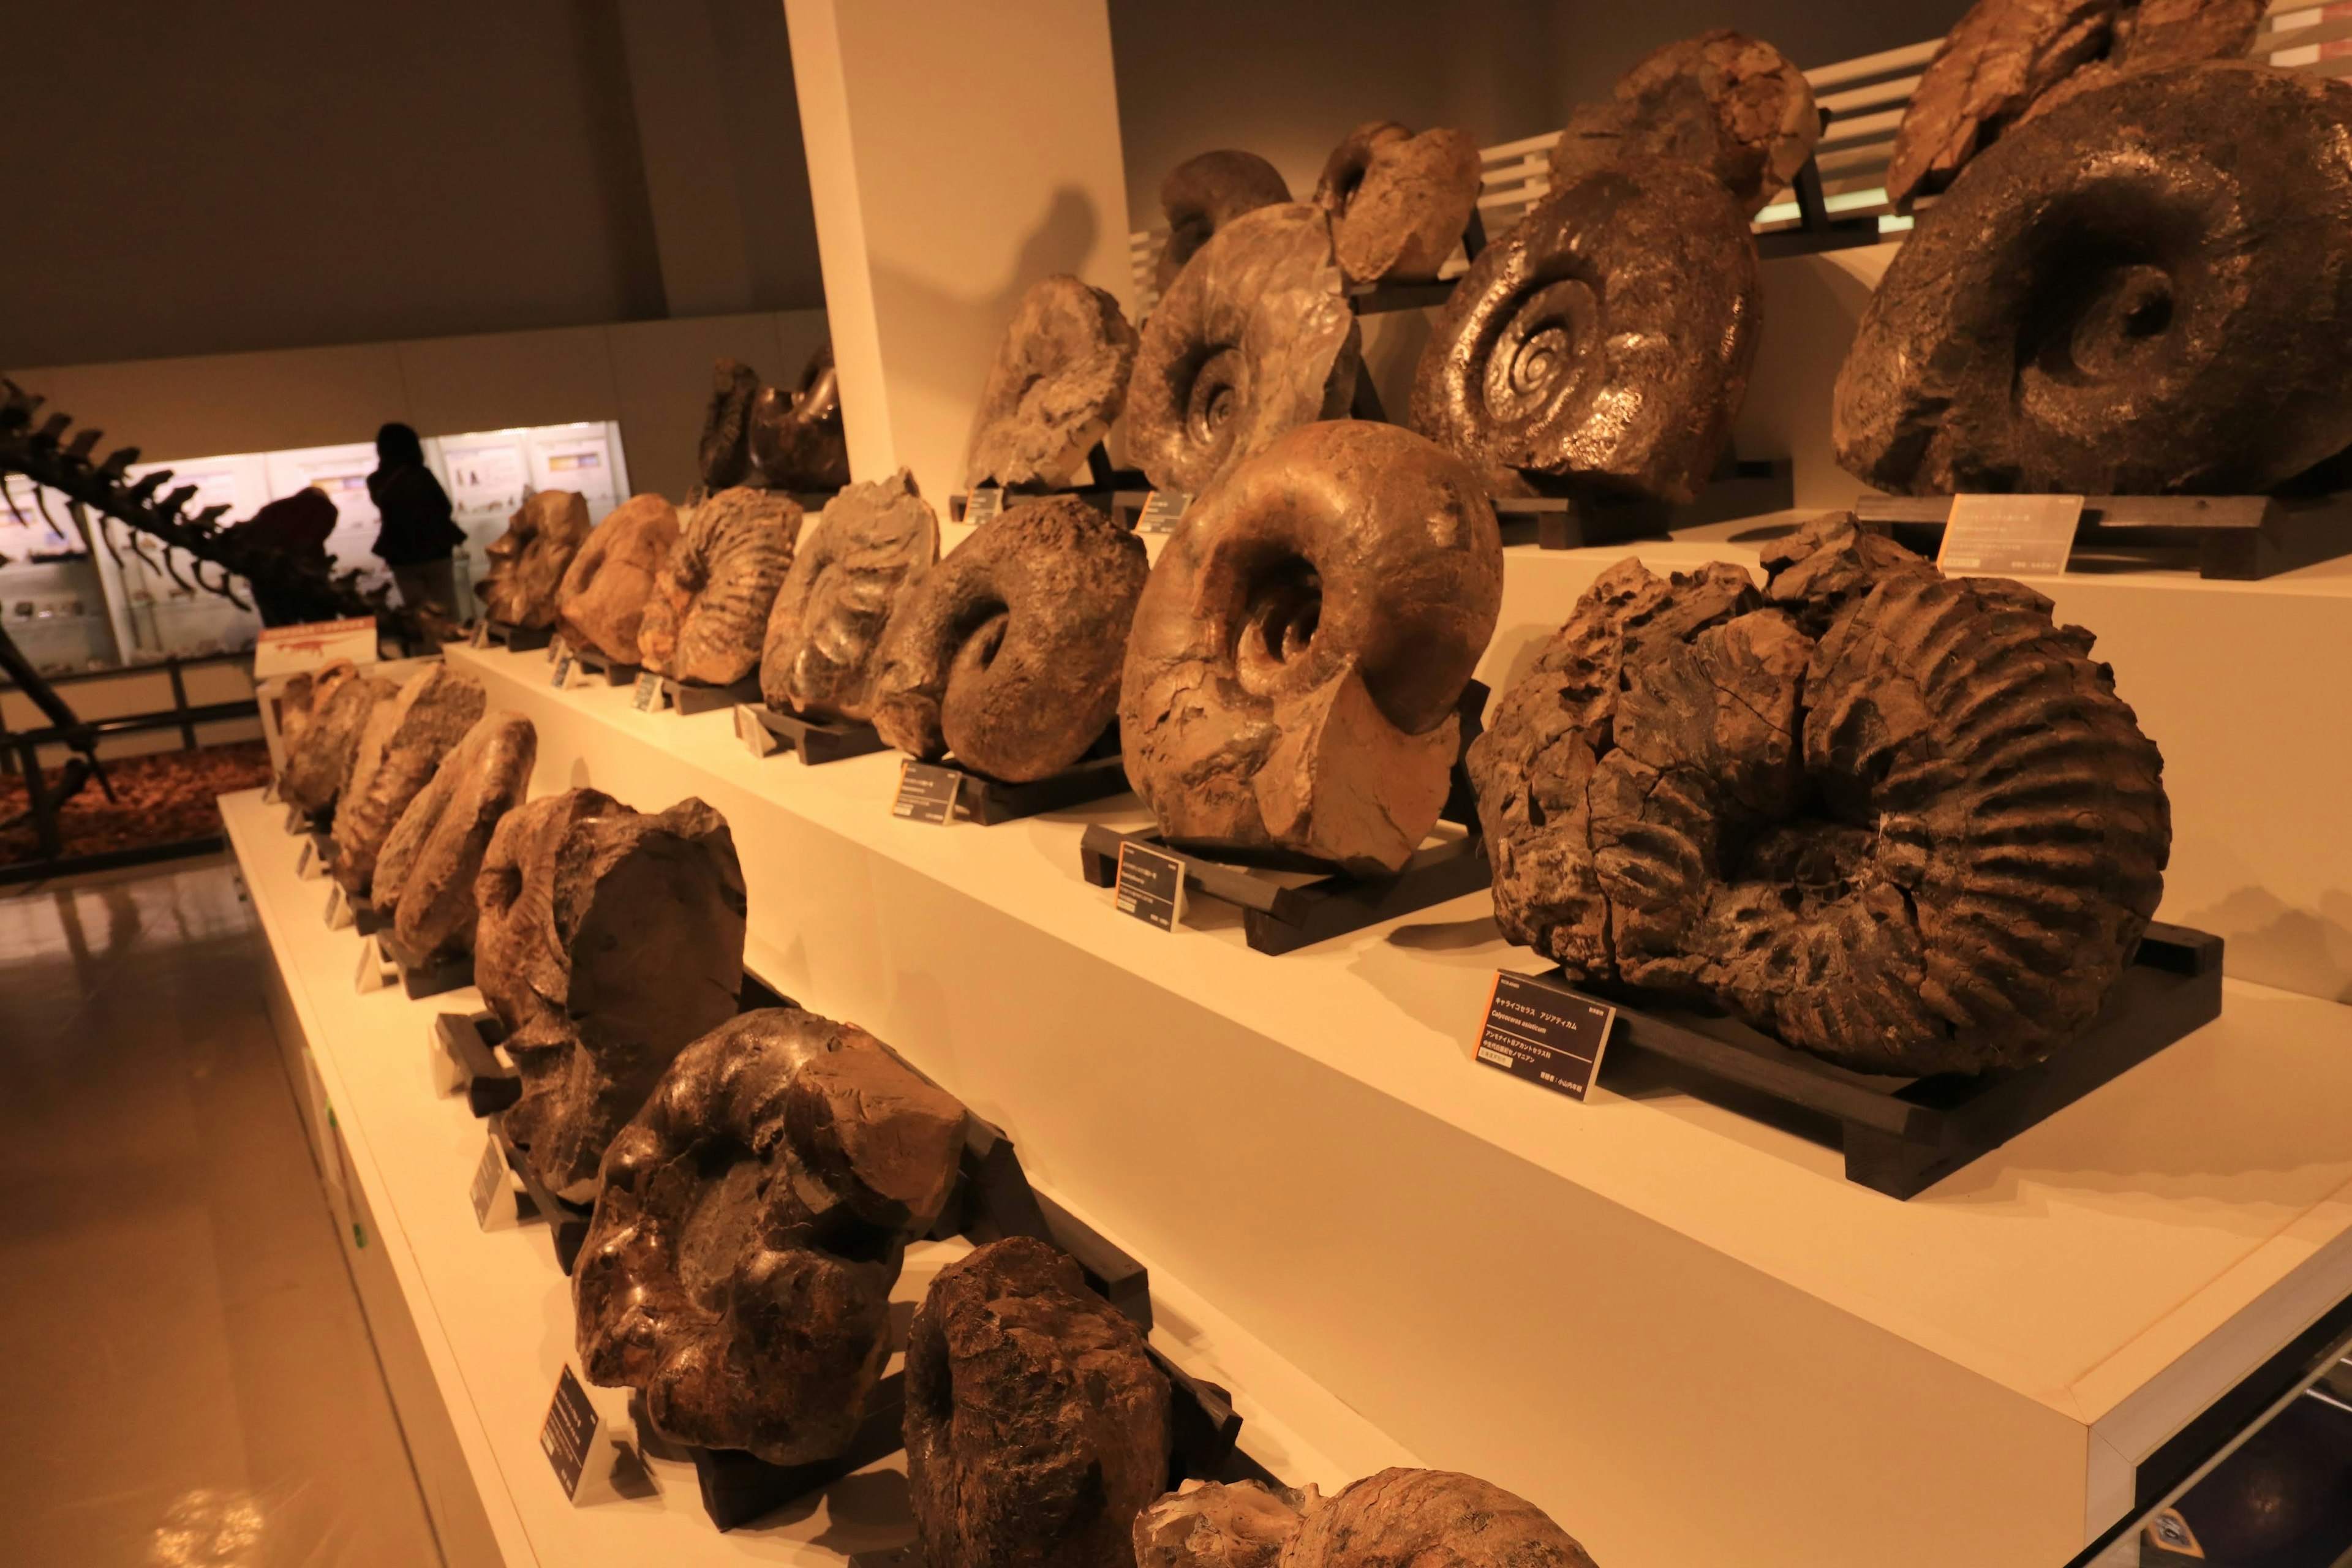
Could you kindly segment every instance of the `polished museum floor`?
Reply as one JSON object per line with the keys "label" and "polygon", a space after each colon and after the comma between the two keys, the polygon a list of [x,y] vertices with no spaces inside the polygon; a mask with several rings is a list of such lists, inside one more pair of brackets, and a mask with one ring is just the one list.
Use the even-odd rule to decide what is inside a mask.
{"label": "polished museum floor", "polygon": [[0,1517],[8,1521],[0,1559],[22,1568],[201,1563],[220,1568],[405,1568],[441,1562],[310,1156],[257,980],[254,917],[226,862],[191,862],[126,877],[0,896]]}

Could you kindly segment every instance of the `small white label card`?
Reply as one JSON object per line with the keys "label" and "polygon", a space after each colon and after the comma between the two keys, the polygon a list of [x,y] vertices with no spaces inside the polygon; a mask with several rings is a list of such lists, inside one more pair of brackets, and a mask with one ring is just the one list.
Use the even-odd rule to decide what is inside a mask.
{"label": "small white label card", "polygon": [[553,667],[550,683],[553,689],[561,690],[566,687],[575,664],[574,657],[564,638],[558,637],[551,641],[549,652]]}
{"label": "small white label card", "polygon": [[632,705],[636,710],[648,712],[659,710],[665,704],[665,689],[662,677],[651,671],[645,671],[638,678],[632,695]]}
{"label": "small white label card", "polygon": [[360,664],[377,662],[380,653],[375,619],[370,616],[267,628],[257,636],[254,652],[253,679],[257,680],[316,669],[338,658]]}
{"label": "small white label card", "polygon": [[1478,1061],[1583,1101],[1595,1079],[1617,1009],[1538,978],[1498,971],[1483,1022],[1475,1053]]}
{"label": "small white label card", "polygon": [[509,1171],[504,1152],[496,1137],[488,1137],[470,1184],[469,1194],[478,1225],[485,1229],[489,1228],[494,1207],[500,1196],[509,1191]]}
{"label": "small white label card", "polygon": [[1121,844],[1115,889],[1115,903],[1119,911],[1161,930],[1172,931],[1181,918],[1184,896],[1184,864],[1178,857],[1129,839]]}
{"label": "small white label card", "polygon": [[1173,531],[1189,506],[1191,495],[1181,491],[1155,489],[1150,492],[1138,520],[1137,531],[1143,533],[1170,533]]}
{"label": "small white label card", "polygon": [[975,526],[984,523],[1002,513],[1003,510],[1003,492],[1000,488],[987,487],[975,489],[969,495],[962,521]]}
{"label": "small white label card", "polygon": [[762,758],[774,754],[782,745],[781,739],[761,721],[759,710],[748,704],[739,704],[734,710],[735,725],[738,737],[754,757]]}
{"label": "small white label card", "polygon": [[1949,575],[2059,574],[2064,572],[2084,502],[2082,495],[2010,495],[1968,494],[1954,496],[1937,557],[1937,567]]}

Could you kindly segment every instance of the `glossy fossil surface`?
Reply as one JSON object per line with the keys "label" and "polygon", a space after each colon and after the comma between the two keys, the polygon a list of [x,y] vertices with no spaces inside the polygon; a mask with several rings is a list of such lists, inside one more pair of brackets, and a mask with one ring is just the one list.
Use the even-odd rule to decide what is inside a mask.
{"label": "glossy fossil surface", "polygon": [[432,956],[471,950],[478,914],[474,886],[498,823],[524,799],[536,757],[536,731],[527,717],[513,712],[488,713],[469,729],[401,815],[376,859],[370,889],[371,900],[391,920],[400,946],[422,962]]}
{"label": "glossy fossil surface", "polygon": [[1752,217],[1790,184],[1812,153],[1821,132],[1821,118],[1804,75],[1771,45],[1726,28],[1665,45],[1641,60],[1617,82],[1610,98],[1577,108],[1549,156],[1552,184],[1559,188],[1627,155],[1673,157],[1706,170],[1725,185],[1746,216]]}
{"label": "glossy fossil surface", "polygon": [[1171,170],[1160,184],[1160,199],[1170,233],[1156,265],[1155,289],[1163,296],[1185,264],[1225,224],[1248,212],[1293,200],[1281,174],[1258,154],[1234,150],[1216,150],[1193,156]]}

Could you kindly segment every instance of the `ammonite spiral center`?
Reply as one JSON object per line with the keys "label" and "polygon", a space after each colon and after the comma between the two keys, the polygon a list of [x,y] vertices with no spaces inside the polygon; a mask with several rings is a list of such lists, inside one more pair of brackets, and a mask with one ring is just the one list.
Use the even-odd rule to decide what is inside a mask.
{"label": "ammonite spiral center", "polygon": [[1226,428],[1240,402],[1237,383],[1244,373],[1244,359],[1239,349],[1231,345],[1215,348],[1202,362],[1189,391],[1184,422],[1188,440],[1200,448],[1216,451],[1230,438]]}
{"label": "ammonite spiral center", "polygon": [[1501,334],[1496,352],[1487,359],[1486,396],[1490,411],[1498,417],[1524,420],[1571,392],[1598,332],[1600,303],[1594,289],[1580,280],[1565,278],[1539,287],[1517,308]]}
{"label": "ammonite spiral center", "polygon": [[1291,556],[1262,571],[1250,589],[1234,652],[1237,679],[1252,694],[1268,694],[1309,658],[1323,609],[1323,584],[1318,572],[1304,558]]}

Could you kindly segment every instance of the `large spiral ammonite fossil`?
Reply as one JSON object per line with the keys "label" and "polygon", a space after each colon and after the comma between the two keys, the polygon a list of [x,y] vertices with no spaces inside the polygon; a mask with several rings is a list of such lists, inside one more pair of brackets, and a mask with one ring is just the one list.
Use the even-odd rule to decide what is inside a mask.
{"label": "large spiral ammonite fossil", "polygon": [[503,711],[488,714],[468,731],[400,816],[376,861],[370,897],[380,911],[391,920],[398,944],[420,962],[472,949],[478,912],[474,887],[496,826],[526,795],[536,756],[536,731],[528,717]]}
{"label": "large spiral ammonite fossil", "polygon": [[752,476],[766,488],[807,491],[833,490],[849,482],[849,468],[833,347],[829,338],[812,352],[793,391],[773,386],[761,387],[751,404],[746,423]]}
{"label": "large spiral ammonite fossil", "polygon": [[2248,64],[2216,63],[2129,76],[2018,127],[1979,157],[1916,228],[1870,301],[1836,385],[1832,434],[1839,462],[1870,484],[1894,492],[2046,491],[2099,494],[2263,492],[2352,444],[2346,364],[2352,362],[2352,164],[2341,153],[2352,133],[2352,86]]}
{"label": "large spiral ammonite fossil", "polygon": [[638,631],[638,655],[646,668],[672,678],[714,685],[730,685],[758,669],[767,620],[791,563],[803,518],[801,507],[780,492],[740,487],[719,491],[692,509],[653,584]]}
{"label": "large spiral ammonite fossil", "polygon": [[1486,247],[1454,288],[1422,353],[1412,402],[1414,425],[1483,470],[1549,475],[1612,491],[1675,502],[1693,500],[1718,461],[1745,392],[1759,328],[1759,264],[1748,221],[1723,184],[1697,166],[1675,159],[1630,155],[1554,191],[1502,240]]}
{"label": "large spiral ammonite fossil", "polygon": [[407,679],[392,700],[376,706],[362,730],[331,831],[337,852],[331,874],[348,893],[365,896],[371,888],[379,855],[400,816],[487,708],[487,690],[478,678],[437,661]]}
{"label": "large spiral ammonite fossil", "polygon": [[1372,121],[1357,127],[1328,157],[1312,200],[1331,215],[1334,251],[1346,277],[1358,283],[1424,281],[1433,279],[1463,237],[1480,189],[1482,166],[1477,145],[1465,132],[1442,127],[1417,134],[1392,121]]}
{"label": "large spiral ammonite fossil", "polygon": [[840,1454],[855,1434],[890,1349],[890,1293],[908,1246],[935,1224],[956,1181],[966,1114],[957,1100],[923,1079],[864,1031],[786,1006],[740,1014],[686,1047],[604,1156],[596,1208],[573,1278],[580,1364],[592,1383],[642,1390],[654,1426],[676,1442],[750,1452],[773,1465],[803,1464]]}
{"label": "large spiral ammonite fossil", "polygon": [[2081,628],[2054,625],[2047,599],[2005,579],[1947,579],[1924,560],[1832,513],[1766,553],[1767,588],[1726,563],[1662,579],[1630,559],[1603,573],[1469,752],[1503,932],[1560,961],[1573,979],[1626,984],[1720,1005],[1787,1043],[1859,1070],[1889,1073],[1969,1072],[2027,1062],[2065,1044],[2092,1022],[2157,906],[2171,835],[2159,758]]}
{"label": "large spiral ammonite fossil", "polygon": [[1063,484],[1072,477],[1122,409],[1139,341],[1113,296],[1066,273],[1044,278],[1025,290],[1003,337],[983,389],[966,459],[968,485]]}
{"label": "large spiral ammonite fossil", "polygon": [[1299,427],[1238,468],[1188,514],[1154,569],[1134,616],[1118,707],[1128,776],[1171,840],[1200,847],[1282,848],[1365,871],[1396,870],[1437,823],[1461,738],[1455,706],[1492,635],[1501,602],[1503,560],[1496,519],[1475,473],[1439,447],[1398,426],[1345,420]]}
{"label": "large spiral ammonite fossil", "polygon": [[1610,99],[1577,108],[1550,154],[1551,179],[1557,189],[1630,153],[1679,158],[1706,170],[1723,183],[1750,218],[1788,186],[1811,155],[1821,131],[1820,114],[1803,74],[1771,45],[1731,30],[1718,29],[1667,45],[1642,59],[1618,81]]}
{"label": "large spiral ammonite fossil", "polygon": [[1360,352],[1360,336],[1332,249],[1328,219],[1319,207],[1290,203],[1248,213],[1225,224],[1189,263],[1145,323],[1128,396],[1129,449],[1156,488],[1200,495],[1227,468],[1297,425],[1343,416],[1351,404]]}
{"label": "large spiral ammonite fossil", "polygon": [[1469,1475],[1428,1469],[1390,1468],[1355,1481],[1327,1500],[1312,1487],[1276,1489],[1257,1482],[1187,1483],[1181,1490],[1163,1496],[1136,1517],[1134,1534],[1136,1568],[1391,1568],[1401,1563],[1430,1568],[1594,1568],[1584,1550],[1541,1510],[1499,1487]]}
{"label": "large spiral ammonite fossil", "polygon": [[926,575],[890,624],[880,661],[872,721],[884,740],[912,757],[934,761],[951,752],[959,763],[981,773],[1016,784],[1046,777],[1079,761],[1114,717],[1129,626],[1148,573],[1146,551],[1135,535],[1074,497],[1024,501],[985,522]]}
{"label": "large spiral ammonite fossil", "polygon": [[567,569],[557,594],[558,626],[571,647],[593,650],[620,663],[637,664],[640,627],[656,577],[679,539],[680,528],[677,511],[664,497],[647,492],[634,497],[608,515],[587,537]]}
{"label": "large spiral ammonite fossil", "polygon": [[1262,157],[1244,151],[1220,150],[1199,154],[1177,166],[1163,179],[1160,198],[1171,229],[1156,267],[1155,288],[1163,296],[1187,261],[1226,223],[1250,211],[1291,202],[1291,194],[1282,175]]}
{"label": "large spiral ammonite fossil", "polygon": [[383,677],[353,671],[330,682],[330,672],[322,671],[314,687],[310,715],[289,752],[280,790],[300,810],[316,816],[334,809],[349,780],[365,727],[377,706],[395,700],[401,689]]}
{"label": "large spiral ammonite fossil", "polygon": [[891,479],[850,486],[828,504],[797,553],[769,619],[761,668],[762,700],[774,710],[856,721],[868,720],[873,712],[879,652],[889,622],[939,558],[937,515],[919,493],[909,471],[901,468]]}

